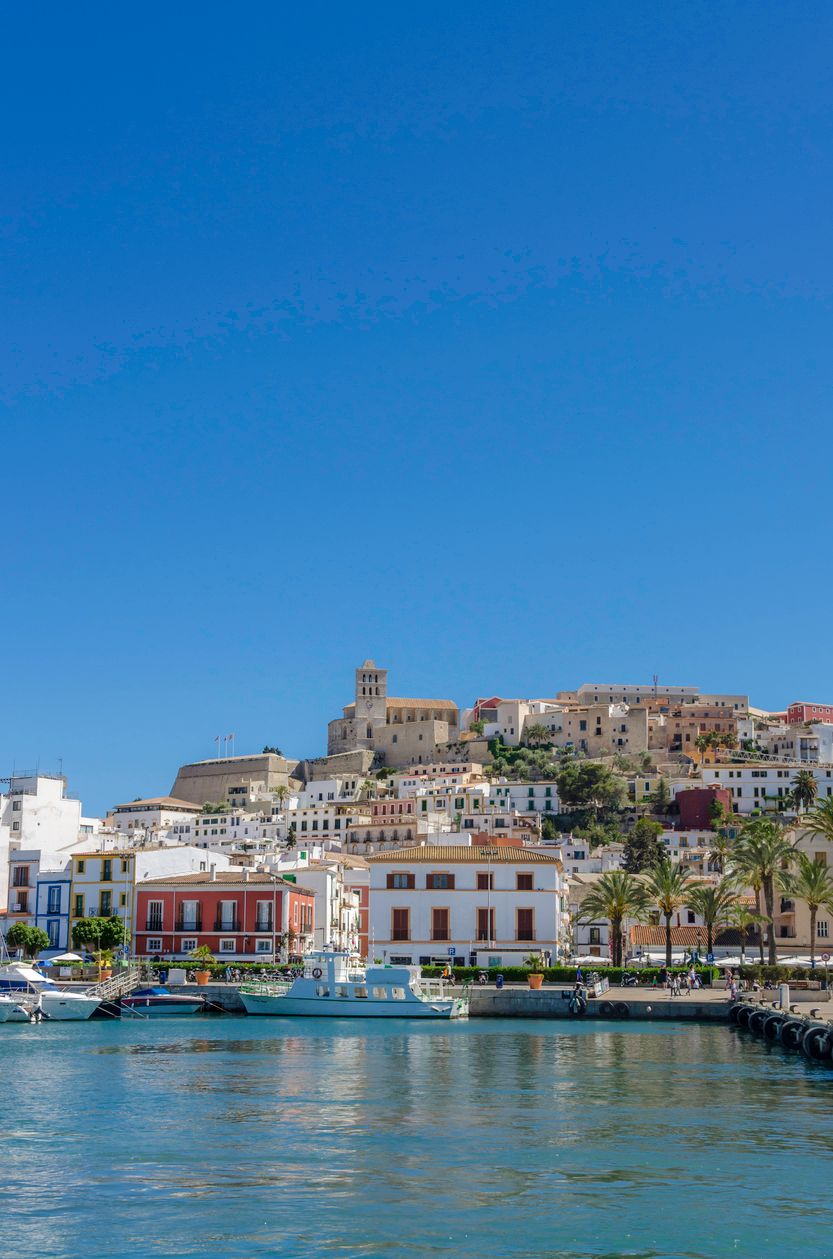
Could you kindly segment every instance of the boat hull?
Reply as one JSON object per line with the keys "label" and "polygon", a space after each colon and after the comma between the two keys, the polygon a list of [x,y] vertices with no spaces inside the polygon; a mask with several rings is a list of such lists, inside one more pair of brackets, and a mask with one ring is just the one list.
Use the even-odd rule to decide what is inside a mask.
{"label": "boat hull", "polygon": [[450,1019],[456,1017],[465,1017],[467,1010],[465,1004],[455,999],[439,999],[433,1002],[413,1001],[394,1002],[390,1000],[322,998],[311,998],[261,995],[241,993],[241,998],[249,1015],[322,1017],[329,1018]]}
{"label": "boat hull", "polygon": [[153,1019],[188,1016],[192,1015],[203,1009],[203,1003],[201,999],[192,1001],[185,998],[172,1002],[156,1001],[152,998],[141,998],[131,1001],[123,1001],[120,1008],[123,1017],[149,1018]]}
{"label": "boat hull", "polygon": [[42,1016],[51,1021],[79,1021],[89,1019],[101,1003],[101,998],[67,994],[59,991],[49,992],[43,991],[40,995],[39,1003]]}

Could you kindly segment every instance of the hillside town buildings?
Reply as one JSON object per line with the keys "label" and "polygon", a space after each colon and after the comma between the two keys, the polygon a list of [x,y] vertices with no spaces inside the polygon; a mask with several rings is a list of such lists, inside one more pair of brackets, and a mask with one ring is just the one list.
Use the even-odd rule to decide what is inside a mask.
{"label": "hillside town buildings", "polygon": [[[103,819],[86,817],[61,774],[12,775],[0,790],[0,931],[19,923],[46,931],[46,957],[72,949],[74,925],[85,917],[120,917],[135,955],[182,959],[202,944],[230,960],[277,961],[314,946],[394,959],[464,958],[476,965],[526,954],[608,956],[611,944],[605,924],[581,921],[579,902],[593,882],[623,865],[629,831],[642,816],[658,819],[660,840],[671,862],[685,866],[693,879],[716,882],[722,873],[715,852],[715,824],[733,836],[747,818],[775,817],[817,862],[833,862],[827,844],[802,832],[802,808],[795,799],[796,775],[810,774],[817,804],[833,799],[833,704],[797,701],[778,711],[750,705],[747,695],[706,693],[694,685],[592,683],[531,698],[489,695],[461,708],[453,700],[389,696],[388,670],[367,659],[353,673],[353,699],[326,729],[326,754],[301,760],[270,747],[259,753],[188,762],[175,773],[170,794],[144,795],[114,805]],[[618,829],[600,836],[576,823],[576,809],[559,796],[560,766],[597,765],[613,774],[621,789]],[[772,926],[780,949],[810,947],[807,906],[786,894],[778,899]],[[681,910],[675,929],[688,935],[702,926]],[[815,944],[827,940],[833,919],[818,917]],[[627,940],[648,948],[655,923]]]}

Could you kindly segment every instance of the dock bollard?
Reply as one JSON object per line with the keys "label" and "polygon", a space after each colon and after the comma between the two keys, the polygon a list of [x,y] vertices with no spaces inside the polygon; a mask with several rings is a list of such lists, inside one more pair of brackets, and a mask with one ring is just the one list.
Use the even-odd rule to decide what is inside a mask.
{"label": "dock bollard", "polygon": [[790,1005],[790,991],[788,983],[781,983],[779,986],[779,1005],[781,1010],[785,1011],[789,1011]]}

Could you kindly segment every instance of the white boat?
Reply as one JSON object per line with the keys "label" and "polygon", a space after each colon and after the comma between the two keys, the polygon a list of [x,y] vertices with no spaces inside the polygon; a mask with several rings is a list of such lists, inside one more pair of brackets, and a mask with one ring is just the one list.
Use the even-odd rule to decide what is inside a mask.
{"label": "white boat", "polygon": [[25,1006],[29,1004],[24,995],[33,996],[35,1008],[44,1018],[56,1021],[88,1019],[101,1003],[101,999],[87,992],[62,989],[30,964],[13,962],[0,966],[0,996],[6,994],[22,1001]]}
{"label": "white boat", "polygon": [[412,1018],[447,1018],[464,1017],[469,1013],[467,1000],[446,995],[442,981],[422,980],[419,966],[364,966],[349,954],[325,951],[306,955],[303,975],[292,982],[247,983],[241,986],[240,994],[247,1013],[257,1015],[335,1017]]}
{"label": "white boat", "polygon": [[205,1003],[203,997],[180,994],[173,994],[166,986],[153,986],[134,990],[128,995],[121,998],[119,1003],[122,1016],[152,1018],[192,1015],[204,1009]]}
{"label": "white boat", "polygon": [[29,1023],[35,1021],[37,1010],[37,999],[22,997],[16,997],[6,993],[0,993],[0,1023],[11,1022],[24,1022]]}

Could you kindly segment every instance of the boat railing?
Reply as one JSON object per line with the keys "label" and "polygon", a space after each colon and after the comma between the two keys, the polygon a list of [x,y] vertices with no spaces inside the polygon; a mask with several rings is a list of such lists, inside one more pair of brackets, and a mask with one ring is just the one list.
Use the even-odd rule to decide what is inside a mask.
{"label": "boat railing", "polygon": [[258,996],[277,996],[284,995],[292,988],[292,983],[288,981],[250,981],[241,985],[239,991],[244,994]]}

